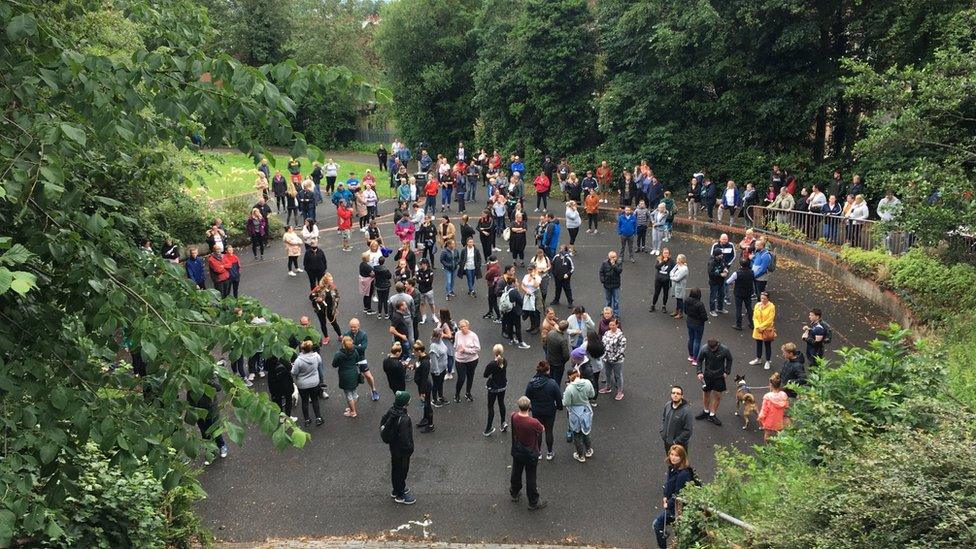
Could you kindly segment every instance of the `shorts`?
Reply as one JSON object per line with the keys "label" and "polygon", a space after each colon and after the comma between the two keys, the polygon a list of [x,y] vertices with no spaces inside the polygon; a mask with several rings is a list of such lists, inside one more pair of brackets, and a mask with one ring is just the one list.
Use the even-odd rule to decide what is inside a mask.
{"label": "shorts", "polygon": [[423,304],[425,303],[433,307],[434,303],[433,299],[434,297],[434,293],[432,289],[431,291],[420,294],[420,303]]}
{"label": "shorts", "polygon": [[350,230],[346,229],[339,229],[337,232],[340,237],[344,239],[349,239],[350,235]]}
{"label": "shorts", "polygon": [[353,402],[358,400],[359,396],[356,390],[343,390],[345,397],[347,401],[351,401]]}
{"label": "shorts", "polygon": [[704,378],[703,387],[703,391],[708,392],[708,391],[723,392],[727,390],[725,377],[710,378],[708,377]]}
{"label": "shorts", "polygon": [[360,373],[364,373],[370,370],[366,361],[362,362],[358,363],[358,365]]}

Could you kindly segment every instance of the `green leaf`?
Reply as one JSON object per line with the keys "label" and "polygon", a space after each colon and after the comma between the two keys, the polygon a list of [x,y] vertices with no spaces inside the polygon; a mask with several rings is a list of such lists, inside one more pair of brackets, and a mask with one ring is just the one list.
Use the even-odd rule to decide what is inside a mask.
{"label": "green leaf", "polygon": [[14,528],[16,519],[16,515],[8,509],[0,509],[0,547],[9,547],[11,539],[14,533]]}
{"label": "green leaf", "polygon": [[37,35],[37,24],[33,14],[25,13],[16,16],[11,19],[6,28],[6,34],[9,40],[13,42],[17,42],[25,38]]}
{"label": "green leaf", "polygon": [[228,421],[225,424],[225,431],[229,439],[235,444],[239,445],[243,442],[244,436],[244,429],[240,426],[232,422]]}
{"label": "green leaf", "polygon": [[57,455],[59,451],[59,447],[54,444],[46,444],[41,446],[39,452],[42,463],[46,465],[52,462]]}
{"label": "green leaf", "polygon": [[6,293],[10,288],[13,281],[13,275],[11,271],[6,268],[0,267],[0,295]]}
{"label": "green leaf", "polygon": [[14,245],[0,256],[0,263],[12,266],[22,264],[28,261],[31,255],[30,251],[19,243]]}
{"label": "green leaf", "polygon": [[150,361],[154,361],[156,357],[158,352],[156,346],[152,342],[147,340],[142,340],[140,344],[142,352],[146,357]]}
{"label": "green leaf", "polygon": [[84,130],[76,126],[66,123],[61,123],[60,128],[63,134],[68,138],[82,146],[85,146],[87,142],[86,136]]}
{"label": "green leaf", "polygon": [[295,447],[300,449],[303,448],[306,443],[311,436],[307,433],[297,428],[293,430],[291,435],[292,443]]}

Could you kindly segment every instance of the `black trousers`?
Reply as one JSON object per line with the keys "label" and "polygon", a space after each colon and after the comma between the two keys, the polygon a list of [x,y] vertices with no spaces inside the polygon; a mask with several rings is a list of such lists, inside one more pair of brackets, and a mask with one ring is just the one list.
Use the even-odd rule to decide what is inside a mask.
{"label": "black trousers", "polygon": [[397,497],[403,497],[406,489],[406,480],[409,470],[411,454],[404,455],[396,453],[391,446],[391,482],[393,495]]}
{"label": "black trousers", "polygon": [[555,284],[555,294],[552,303],[554,304],[559,302],[562,293],[565,292],[568,304],[573,305],[573,297],[571,285],[571,278],[564,279],[554,275],[553,280]]}
{"label": "black trousers", "polygon": [[444,400],[444,394],[443,392],[445,376],[446,376],[446,371],[436,374],[432,374],[432,400]]}
{"label": "black trousers", "polygon": [[501,318],[501,314],[498,305],[498,295],[493,291],[489,290],[487,293],[488,305],[488,314],[493,314],[497,318]]}
{"label": "black trousers", "polygon": [[525,480],[525,485],[529,504],[534,505],[538,502],[539,498],[536,481],[538,460],[529,458],[513,458],[510,493],[513,497],[518,495],[521,491],[522,487],[522,476],[524,470]]}
{"label": "black trousers", "polygon": [[263,256],[264,254],[264,245],[265,247],[264,237],[261,235],[251,235],[250,239],[251,241],[252,252],[255,257],[259,256],[258,255],[258,251],[260,250],[260,255]]}
{"label": "black trousers", "polygon": [[292,394],[290,393],[286,395],[281,395],[271,394],[273,402],[279,406],[280,410],[286,414],[286,416],[292,416]]}
{"label": "black trousers", "polygon": [[670,292],[670,280],[662,281],[655,278],[654,291],[652,302],[652,306],[656,306],[660,294],[663,297],[661,306],[666,308],[667,304],[668,296]]}
{"label": "black trousers", "polygon": [[286,195],[275,195],[276,203],[276,210],[279,214],[283,210],[287,210],[287,199]]}
{"label": "black trousers", "polygon": [[341,337],[342,333],[336,316],[330,321],[328,317],[331,311],[327,311],[324,307],[315,309],[316,314],[319,321],[323,337],[328,337],[328,326],[330,323],[338,338]]}
{"label": "black trousers", "polygon": [[556,381],[557,385],[561,386],[563,377],[565,370],[565,363],[561,364],[550,364],[550,378]]}
{"label": "black trousers", "polygon": [[519,315],[513,311],[504,314],[502,318],[503,322],[503,336],[516,342],[522,342],[521,319]]}
{"label": "black trousers", "polygon": [[736,322],[737,327],[742,327],[742,318],[743,308],[745,313],[748,324],[750,328],[753,326],[752,315],[752,305],[751,296],[745,296],[735,295],[734,298],[735,302]]}
{"label": "black trousers", "polygon": [[545,441],[549,452],[553,451],[554,438],[553,429],[555,419],[555,415],[535,415],[533,412],[533,416],[542,423],[545,429]]}
{"label": "black trousers", "polygon": [[310,419],[308,412],[308,405],[310,402],[316,419],[321,417],[321,414],[319,404],[319,396],[322,390],[318,387],[311,387],[313,388],[303,389],[299,388],[299,395],[301,400],[301,404],[303,419],[307,420]]}
{"label": "black trousers", "polygon": [[429,389],[424,396],[423,405],[423,416],[421,420],[420,425],[426,425],[433,426],[433,418],[432,393]]}
{"label": "black trousers", "polygon": [[465,390],[465,395],[471,396],[472,386],[477,365],[477,361],[465,362],[460,362],[456,361],[456,369],[458,373],[455,390],[455,399],[459,398],[461,393],[462,387],[466,385]]}
{"label": "black trousers", "polygon": [[496,401],[499,411],[499,417],[502,424],[504,424],[506,420],[506,411],[504,401],[505,391],[499,392],[488,392],[487,398],[488,414],[487,423],[485,432],[487,432],[491,429],[494,419],[494,409]]}

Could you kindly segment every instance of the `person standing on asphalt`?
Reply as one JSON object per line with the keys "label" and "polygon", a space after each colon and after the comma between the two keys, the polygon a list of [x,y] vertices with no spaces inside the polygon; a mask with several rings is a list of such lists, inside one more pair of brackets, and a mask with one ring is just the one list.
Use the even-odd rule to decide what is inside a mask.
{"label": "person standing on asphalt", "polygon": [[556,411],[563,409],[562,400],[562,395],[557,382],[550,377],[550,366],[544,361],[540,361],[536,368],[536,373],[531,379],[526,387],[525,395],[531,401],[532,416],[540,421],[545,428],[546,445],[548,450],[546,458],[551,461],[554,456],[553,444],[554,440],[554,423]]}
{"label": "person standing on asphalt", "polygon": [[371,400],[375,401],[379,400],[380,395],[376,388],[374,377],[368,366],[366,353],[368,342],[367,334],[360,326],[360,322],[356,317],[349,320],[349,329],[344,335],[351,338],[355,348],[359,354],[359,358],[358,365],[359,371],[363,376],[371,391]]}
{"label": "person standing on asphalt", "polygon": [[824,357],[824,347],[827,342],[828,329],[822,319],[822,310],[818,308],[814,308],[808,313],[809,324],[804,326],[802,338],[806,343],[806,355],[811,365],[816,365],[816,360]]}
{"label": "person standing on asphalt", "polygon": [[388,357],[384,359],[383,364],[384,373],[386,374],[388,383],[392,392],[406,391],[406,370],[405,363],[402,357],[402,348],[400,343],[396,342],[392,344]]}
{"label": "person standing on asphalt", "polygon": [[698,356],[697,377],[703,385],[703,411],[696,416],[695,420],[702,420],[707,419],[719,427],[722,423],[716,415],[722,393],[726,391],[726,378],[731,372],[733,358],[729,349],[714,339],[710,339],[705,347],[701,348]]}
{"label": "person standing on asphalt", "polygon": [[358,414],[357,408],[358,396],[357,390],[359,382],[359,355],[350,336],[340,337],[340,348],[333,356],[332,367],[337,369],[339,381],[339,386],[343,391],[348,405],[343,414],[347,418],[355,418]]}
{"label": "person standing on asphalt", "polygon": [[755,293],[757,297],[766,290],[769,275],[771,271],[771,267],[775,268],[771,252],[767,248],[767,242],[765,238],[761,237],[755,241],[756,251],[752,257],[752,267],[755,283]]}
{"label": "person standing on asphalt", "polygon": [[568,411],[568,418],[569,428],[576,451],[572,457],[582,464],[594,453],[590,437],[593,415],[591,400],[595,398],[596,393],[592,384],[589,380],[581,377],[578,369],[571,369],[568,375],[569,382],[563,395],[562,400],[563,405]]}
{"label": "person standing on asphalt", "polygon": [[657,538],[658,548],[666,549],[668,536],[666,530],[666,525],[674,522],[676,515],[676,509],[677,505],[676,496],[693,477],[693,472],[688,463],[687,453],[681,445],[675,445],[667,452],[668,470],[663,490],[664,495],[663,500],[662,510],[653,523],[653,529]]}
{"label": "person standing on asphalt", "polygon": [[558,386],[561,386],[566,364],[570,358],[570,351],[569,342],[567,334],[568,326],[568,322],[564,320],[560,320],[557,324],[554,330],[550,331],[547,336],[543,341],[545,356],[550,368],[550,377],[555,380]]}
{"label": "person standing on asphalt", "polygon": [[294,391],[294,386],[290,371],[290,366],[287,361],[274,356],[271,356],[266,359],[265,363],[268,373],[268,389],[271,399],[287,417],[291,417],[294,422],[298,419],[292,416],[292,395]]}
{"label": "person standing on asphalt", "polygon": [[655,312],[659,296],[662,297],[662,312],[667,314],[667,303],[668,295],[671,289],[670,271],[675,267],[675,260],[670,257],[670,250],[667,248],[663,248],[657,260],[655,268],[655,277],[653,299],[648,312]]}
{"label": "person standing on asphalt", "polygon": [[620,329],[620,322],[615,318],[610,320],[608,330],[603,334],[602,341],[605,347],[604,362],[607,372],[605,388],[600,392],[609,394],[615,391],[614,400],[620,401],[624,398],[623,387],[623,376],[622,369],[624,364],[627,340]]}
{"label": "person standing on asphalt", "polygon": [[496,432],[493,426],[495,401],[497,401],[501,431],[506,432],[508,427],[504,402],[505,393],[507,388],[507,361],[504,357],[504,346],[500,344],[495,344],[492,349],[494,359],[486,364],[484,375],[487,380],[486,384],[488,413],[487,423],[483,435],[487,437]]}
{"label": "person standing on asphalt", "polygon": [[418,394],[423,403],[423,416],[421,420],[417,425],[424,434],[434,431],[431,383],[431,367],[430,358],[426,351],[424,343],[420,340],[415,340],[413,344],[414,372],[414,381],[417,386]]}
{"label": "person standing on asphalt", "polygon": [[468,295],[471,297],[476,297],[475,286],[475,280],[482,277],[482,256],[479,250],[475,247],[473,238],[467,238],[466,245],[461,251],[459,255],[458,268],[458,276],[465,276],[467,281]]}
{"label": "person standing on asphalt", "polygon": [[407,410],[411,394],[405,391],[396,391],[394,399],[394,404],[384,415],[381,420],[381,438],[389,447],[391,458],[391,477],[392,489],[391,496],[396,503],[408,505],[415,503],[416,499],[406,486],[406,479],[409,469],[410,459],[414,450],[412,423]]}
{"label": "person standing on asphalt", "polygon": [[551,275],[555,285],[555,294],[551,305],[558,305],[562,293],[565,292],[567,300],[567,307],[572,308],[574,303],[571,282],[571,278],[575,268],[574,262],[572,258],[572,254],[568,245],[563,245],[561,249],[552,259]]}
{"label": "person standing on asphalt", "polygon": [[713,247],[712,254],[707,267],[708,271],[709,293],[709,314],[714,317],[717,317],[719,313],[725,313],[725,300],[726,280],[729,275],[721,249]]}
{"label": "person standing on asphalt", "polygon": [[599,277],[600,281],[603,286],[605,295],[605,306],[611,308],[615,317],[619,317],[619,306],[622,266],[618,259],[616,252],[610,251],[608,254],[608,260],[602,263],[599,272]]}
{"label": "person standing on asphalt", "polygon": [[690,405],[683,397],[683,389],[677,385],[672,385],[670,395],[670,400],[665,407],[662,417],[662,424],[660,432],[666,454],[670,451],[671,446],[679,445],[687,451],[693,429]]}
{"label": "person standing on asphalt", "polygon": [[471,391],[478,362],[481,345],[478,335],[470,329],[469,320],[463,319],[458,323],[459,331],[454,336],[454,342],[455,362],[458,373],[455,390],[455,403],[461,403],[460,395],[463,386],[465,389],[465,397],[468,402],[473,402]]}
{"label": "person standing on asphalt", "polygon": [[750,329],[754,327],[753,318],[753,312],[752,297],[755,289],[753,272],[748,258],[740,261],[740,267],[727,280],[726,284],[734,284],[734,290],[735,312],[736,320],[732,328],[740,332],[742,329],[742,319],[744,311]]}
{"label": "person standing on asphalt", "polygon": [[621,243],[620,257],[622,261],[625,254],[625,249],[629,250],[631,263],[635,263],[634,250],[634,237],[637,231],[637,220],[630,207],[626,206],[618,216],[617,228]]}
{"label": "person standing on asphalt", "polygon": [[308,413],[308,407],[310,402],[314,413],[316,425],[320,426],[324,421],[321,416],[319,404],[320,385],[323,380],[319,377],[322,371],[322,358],[314,348],[314,343],[310,340],[301,341],[300,353],[293,362],[291,373],[298,388],[301,404],[303,418],[306,426],[310,425],[312,421]]}
{"label": "person standing on asphalt", "polygon": [[685,293],[689,276],[689,271],[685,254],[677,254],[675,266],[671,270],[669,276],[671,282],[672,292],[676,300],[675,313],[671,316],[676,319],[681,319],[683,315],[685,308],[684,304],[685,300]]}
{"label": "person standing on asphalt", "polygon": [[483,315],[482,319],[489,319],[497,323],[501,323],[501,313],[498,307],[499,292],[498,291],[499,280],[502,274],[501,267],[495,255],[489,255],[484,273],[487,289],[486,293],[488,301],[488,311]]}
{"label": "person standing on asphalt", "polygon": [[303,263],[303,267],[309,279],[310,290],[314,289],[327,270],[327,260],[323,251],[319,248],[317,240],[311,243],[304,256]]}
{"label": "person standing on asphalt", "polygon": [[404,352],[404,358],[409,358],[410,352],[407,350],[411,344],[409,336],[410,331],[408,317],[409,319],[408,305],[406,301],[401,301],[397,303],[394,311],[390,316],[390,323],[389,332],[394,342],[399,343]]}
{"label": "person standing on asphalt", "polygon": [[432,332],[430,343],[428,347],[428,354],[430,358],[431,368],[432,388],[431,390],[432,394],[431,398],[432,406],[439,408],[448,403],[443,394],[444,380],[447,372],[448,360],[448,350],[443,338],[443,332],[439,327],[435,327]]}
{"label": "person standing on asphalt", "polygon": [[708,320],[708,314],[703,303],[701,303],[701,290],[698,288],[693,288],[689,291],[689,295],[685,302],[685,314],[688,337],[687,347],[689,352],[688,361],[697,366],[697,358],[701,345],[704,332],[705,324]]}
{"label": "person standing on asphalt", "polygon": [[536,479],[537,465],[541,455],[541,437],[545,429],[542,423],[529,413],[531,402],[527,396],[521,396],[517,402],[518,410],[511,415],[510,422],[512,429],[512,440],[511,453],[513,460],[510,481],[510,494],[513,502],[519,502],[522,485],[523,470],[525,474],[525,486],[528,499],[528,509],[535,510],[546,508],[547,502],[541,499],[537,488]]}

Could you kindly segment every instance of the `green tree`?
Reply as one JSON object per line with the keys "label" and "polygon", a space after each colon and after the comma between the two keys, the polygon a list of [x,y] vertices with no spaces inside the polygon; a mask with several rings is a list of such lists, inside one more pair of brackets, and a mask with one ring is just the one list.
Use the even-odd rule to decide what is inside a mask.
{"label": "green tree", "polygon": [[[214,450],[193,425],[206,412],[189,404],[187,397],[218,396],[223,405],[215,431],[239,443],[246,424],[257,425],[279,447],[304,445],[308,436],[280,414],[266,396],[249,391],[225,368],[216,366],[214,352],[248,356],[261,346],[269,356],[291,357],[288,339],[309,333],[248,299],[221,301],[214,292],[191,289],[180,268],[139,251],[133,244],[144,234],[135,215],[159,207],[158,200],[181,185],[180,163],[170,162],[173,148],[186,148],[197,131],[214,143],[232,144],[255,155],[263,153],[252,128],[274,127],[291,141],[294,154],[322,155],[291,130],[287,118],[305,95],[351,95],[358,100],[372,99],[371,90],[357,85],[347,73],[317,65],[302,68],[293,62],[251,68],[226,55],[211,58],[200,49],[212,31],[205,13],[192,0],[118,0],[109,7],[86,0],[25,0],[0,4],[0,25],[7,39],[0,41],[0,101],[6,107],[0,122],[0,373],[0,419],[4,441],[0,454],[0,544],[80,546],[184,545],[195,531],[179,524],[191,507],[172,508],[173,492],[200,494],[191,460]],[[124,42],[100,41],[108,29],[91,29],[90,22],[118,23],[123,13],[129,33]],[[146,374],[136,377],[124,358],[131,354],[146,361]],[[156,516],[140,518],[132,506],[155,502]],[[132,484],[105,490],[115,471]],[[247,320],[260,313],[271,323],[254,327]],[[80,512],[77,506],[93,497],[100,499]]]}
{"label": "green tree", "polygon": [[376,49],[384,72],[382,83],[393,92],[393,112],[402,137],[411,148],[420,142],[428,143],[432,151],[451,151],[458,141],[469,141],[473,135],[474,111],[472,107],[475,40],[471,35],[479,2],[475,0],[401,0],[387,5],[381,10],[381,22],[375,36]]}
{"label": "green tree", "polygon": [[292,38],[294,22],[302,17],[293,0],[201,0],[208,10],[217,32],[212,47],[218,51],[229,53],[244,63],[253,66],[283,62],[290,54],[289,44]]}
{"label": "green tree", "polygon": [[479,122],[484,128],[484,140],[511,150],[523,147],[546,154],[561,155],[577,153],[596,145],[598,136],[593,100],[596,87],[594,69],[598,46],[595,35],[593,15],[586,0],[563,0],[555,1],[531,0],[515,3],[502,0],[486,3],[479,18],[478,35],[481,41],[475,81],[479,84],[475,102],[479,109]]}

